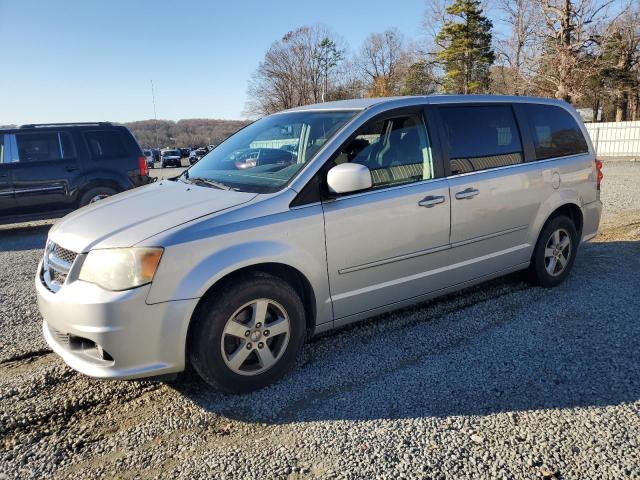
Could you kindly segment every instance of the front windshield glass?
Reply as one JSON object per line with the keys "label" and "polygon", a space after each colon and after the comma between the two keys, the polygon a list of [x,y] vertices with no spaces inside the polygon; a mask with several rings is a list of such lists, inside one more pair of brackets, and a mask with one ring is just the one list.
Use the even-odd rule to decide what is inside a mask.
{"label": "front windshield glass", "polygon": [[163,156],[179,156],[180,154],[178,151],[174,150],[168,150],[163,153]]}
{"label": "front windshield glass", "polygon": [[246,192],[267,193],[275,192],[284,186],[305,164],[309,162],[326,142],[358,112],[352,111],[309,111],[277,114],[259,120],[236,133],[218,146],[182,175],[181,180],[190,183],[196,183],[217,188],[223,188]]}

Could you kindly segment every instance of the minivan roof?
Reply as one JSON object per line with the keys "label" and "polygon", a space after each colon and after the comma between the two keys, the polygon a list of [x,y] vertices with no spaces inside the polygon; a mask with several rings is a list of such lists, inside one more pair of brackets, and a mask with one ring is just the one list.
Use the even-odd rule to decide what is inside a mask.
{"label": "minivan roof", "polygon": [[429,95],[425,96],[403,96],[342,100],[301,106],[286,110],[283,112],[303,111],[344,110],[364,110],[375,105],[387,104],[391,106],[398,103],[398,106],[404,106],[412,104],[431,103],[431,104],[488,102],[493,103],[525,103],[554,104],[566,108],[569,104],[561,100],[539,97],[515,96],[491,95]]}

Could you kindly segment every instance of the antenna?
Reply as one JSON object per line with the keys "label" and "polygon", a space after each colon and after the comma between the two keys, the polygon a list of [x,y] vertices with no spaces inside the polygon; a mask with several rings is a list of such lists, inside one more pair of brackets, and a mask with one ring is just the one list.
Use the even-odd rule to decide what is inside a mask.
{"label": "antenna", "polygon": [[150,80],[151,86],[152,99],[154,115],[155,123],[155,138],[156,148],[159,148],[158,143],[158,123],[156,109],[155,97],[153,81],[152,79]]}

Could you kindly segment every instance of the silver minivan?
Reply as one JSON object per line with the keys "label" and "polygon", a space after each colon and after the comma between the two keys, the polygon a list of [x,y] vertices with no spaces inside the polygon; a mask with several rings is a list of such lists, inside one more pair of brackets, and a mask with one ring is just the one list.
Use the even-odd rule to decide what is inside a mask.
{"label": "silver minivan", "polygon": [[35,280],[45,339],[72,368],[88,375],[105,378],[135,378],[163,376],[183,371],[188,361],[207,383],[226,392],[247,392],[275,382],[291,368],[305,340],[315,334],[425,300],[519,270],[527,270],[532,281],[547,288],[565,281],[574,263],[579,244],[596,236],[602,208],[599,198],[601,167],[578,113],[565,102],[540,98],[477,96],[428,96],[353,100],[300,107],[263,118],[239,131],[176,179],[165,180],[111,197],[72,213],[53,226]]}

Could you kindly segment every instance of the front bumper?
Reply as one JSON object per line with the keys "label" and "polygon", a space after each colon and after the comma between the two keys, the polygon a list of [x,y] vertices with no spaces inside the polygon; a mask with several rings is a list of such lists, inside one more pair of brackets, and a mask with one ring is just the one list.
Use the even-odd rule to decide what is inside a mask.
{"label": "front bumper", "polygon": [[41,280],[42,261],[35,280],[39,309],[44,319],[43,334],[48,344],[71,367],[80,372],[93,377],[131,379],[181,372],[185,365],[185,349],[188,324],[199,299],[192,299],[151,304],[145,303],[150,285],[121,292],[111,292],[89,283],[77,280],[63,285],[57,293],[50,291]]}

